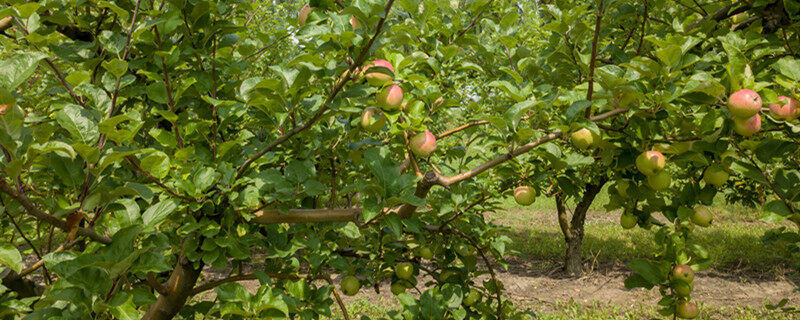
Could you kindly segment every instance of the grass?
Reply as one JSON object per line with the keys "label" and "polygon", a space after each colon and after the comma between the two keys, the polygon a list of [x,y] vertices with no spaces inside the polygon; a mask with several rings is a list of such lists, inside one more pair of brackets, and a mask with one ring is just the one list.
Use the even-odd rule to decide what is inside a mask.
{"label": "grass", "polygon": [[[787,264],[774,248],[764,246],[760,238],[767,230],[775,228],[776,225],[758,221],[752,209],[723,205],[720,198],[715,205],[715,222],[708,228],[696,228],[692,238],[707,249],[714,261],[711,267],[720,270],[726,271],[742,267],[758,270],[762,273],[769,271],[778,271]],[[553,200],[541,196],[533,205],[525,207],[521,207],[508,198],[504,204],[509,209],[489,214],[494,223],[510,227],[506,234],[514,240],[511,248],[519,252],[521,259],[539,261],[538,267],[544,270],[553,268],[564,254],[565,247],[563,236],[557,223]],[[637,258],[653,256],[657,250],[652,231],[636,228],[627,231],[619,226],[619,212],[606,212],[601,208],[608,200],[608,195],[604,189],[594,202],[587,218],[583,248],[583,255],[600,264],[607,263],[622,263]],[[568,209],[575,208],[573,203]]]}

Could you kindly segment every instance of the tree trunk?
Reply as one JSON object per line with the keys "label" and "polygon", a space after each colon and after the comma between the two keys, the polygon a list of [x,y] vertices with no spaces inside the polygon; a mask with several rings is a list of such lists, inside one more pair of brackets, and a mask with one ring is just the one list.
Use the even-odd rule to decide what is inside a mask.
{"label": "tree trunk", "polygon": [[558,215],[559,224],[564,235],[566,250],[564,260],[564,270],[570,275],[578,275],[583,272],[581,246],[584,235],[584,225],[587,212],[597,195],[609,179],[603,176],[600,180],[593,184],[587,184],[581,200],[577,205],[570,220],[565,207],[564,196],[560,193],[556,195],[556,204]]}
{"label": "tree trunk", "polygon": [[168,294],[159,296],[157,302],[150,306],[148,312],[144,315],[143,320],[165,320],[172,319],[181,309],[189,298],[196,283],[201,273],[203,266],[202,261],[196,269],[193,264],[184,257],[181,257],[175,266],[166,285]]}

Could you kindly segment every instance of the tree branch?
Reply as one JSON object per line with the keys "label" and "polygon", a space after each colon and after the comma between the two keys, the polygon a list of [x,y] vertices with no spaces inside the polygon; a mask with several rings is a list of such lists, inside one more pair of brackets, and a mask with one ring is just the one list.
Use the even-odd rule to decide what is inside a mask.
{"label": "tree branch", "polygon": [[[599,0],[596,19],[595,27],[592,44],[592,51],[590,61],[588,79],[588,87],[587,96],[586,100],[592,101],[593,92],[594,88],[594,75],[595,63],[597,56],[597,47],[601,25],[603,14],[603,0]],[[591,104],[590,106],[586,108],[584,116],[588,118],[591,114],[592,110]]]}

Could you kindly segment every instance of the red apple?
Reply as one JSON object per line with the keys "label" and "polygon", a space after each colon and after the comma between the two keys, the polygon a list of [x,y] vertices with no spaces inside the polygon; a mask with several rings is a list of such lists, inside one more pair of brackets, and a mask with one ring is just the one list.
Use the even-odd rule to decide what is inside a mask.
{"label": "red apple", "polygon": [[536,195],[534,190],[528,186],[520,186],[514,189],[514,198],[517,204],[522,205],[529,205],[534,203]]}
{"label": "red apple", "polygon": [[360,124],[362,128],[370,132],[375,133],[380,131],[386,124],[387,120],[386,116],[377,108],[373,107],[367,107],[363,112],[361,118]]}
{"label": "red apple", "polygon": [[640,172],[648,176],[653,175],[662,170],[663,170],[666,164],[666,161],[662,153],[656,151],[650,150],[652,151],[647,151],[639,155],[636,159],[636,166]]}
{"label": "red apple", "polygon": [[686,265],[678,265],[673,268],[671,275],[673,279],[678,279],[683,281],[689,284],[693,283],[694,276],[694,272],[690,266]]}
{"label": "red apple", "polygon": [[749,137],[755,135],[761,128],[761,117],[758,113],[749,118],[740,118],[736,117],[733,119],[734,123],[734,131],[740,135],[745,137]]}
{"label": "red apple", "polygon": [[679,318],[688,319],[694,319],[699,313],[698,307],[692,302],[681,299],[676,302],[676,314]]}
{"label": "red apple", "polygon": [[392,82],[393,76],[382,72],[376,71],[370,72],[369,69],[373,67],[383,67],[389,69],[393,74],[394,69],[390,62],[382,59],[378,59],[373,61],[372,63],[366,66],[366,73],[365,78],[369,84],[377,87],[381,87],[388,84]]}
{"label": "red apple", "polygon": [[426,130],[412,138],[410,142],[410,149],[416,156],[425,158],[430,156],[436,149],[436,137],[430,132]]}
{"label": "red apple", "polygon": [[747,89],[742,89],[737,91],[730,96],[727,106],[729,111],[736,117],[743,118],[748,118],[760,112],[762,105],[762,101],[759,95],[755,91]]}
{"label": "red apple", "polygon": [[401,87],[393,84],[382,89],[376,94],[377,103],[379,107],[385,111],[394,111],[398,110],[402,104],[403,100],[403,91]]}
{"label": "red apple", "polygon": [[353,28],[354,30],[359,29],[359,25],[358,21],[355,17],[351,17],[349,20],[349,22]]}
{"label": "red apple", "polygon": [[298,19],[301,26],[305,24],[308,17],[308,16],[314,8],[310,7],[306,5],[301,8]]}
{"label": "red apple", "polygon": [[774,103],[769,105],[770,112],[775,119],[780,120],[788,121],[792,121],[799,117],[800,117],[800,102],[792,97],[781,96],[777,98],[780,103]]}

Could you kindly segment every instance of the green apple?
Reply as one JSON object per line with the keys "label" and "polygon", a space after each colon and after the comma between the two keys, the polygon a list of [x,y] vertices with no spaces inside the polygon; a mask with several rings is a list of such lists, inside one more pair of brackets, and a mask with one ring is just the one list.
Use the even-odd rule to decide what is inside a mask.
{"label": "green apple", "polygon": [[377,104],[382,110],[387,111],[394,111],[398,110],[402,104],[403,100],[403,91],[401,87],[397,85],[393,84],[380,90],[376,95]]}
{"label": "green apple", "polygon": [[684,281],[688,284],[693,284],[694,272],[690,266],[686,265],[678,265],[673,268],[671,274],[672,278]]}
{"label": "green apple", "polygon": [[693,289],[691,284],[681,281],[675,281],[672,286],[674,293],[679,296],[684,297],[688,297]]}
{"label": "green apple", "polygon": [[414,269],[414,265],[408,262],[404,262],[398,264],[395,269],[395,273],[399,279],[410,279],[413,277]]}
{"label": "green apple", "polygon": [[390,290],[394,295],[398,295],[405,292],[406,290],[406,285],[401,282],[403,281],[395,281],[395,282],[391,284]]}
{"label": "green apple", "polygon": [[471,306],[480,300],[481,296],[480,292],[474,289],[470,289],[470,292],[467,294],[463,300],[463,304],[466,306]]}
{"label": "green apple", "polygon": [[664,169],[666,164],[666,160],[661,152],[651,150],[642,153],[637,157],[635,162],[637,169],[645,175],[650,176],[655,174]]}
{"label": "green apple", "polygon": [[428,247],[420,247],[418,250],[418,256],[423,259],[430,260],[434,257],[434,254],[432,250]]}
{"label": "green apple", "polygon": [[386,117],[378,108],[372,107],[367,107],[363,112],[361,117],[360,126],[367,131],[374,133],[379,132],[385,125],[387,121]]}
{"label": "green apple", "polygon": [[681,299],[676,302],[676,314],[679,318],[688,319],[694,319],[699,313],[698,307],[692,302]]}
{"label": "green apple", "polygon": [[342,279],[340,286],[342,291],[345,295],[352,296],[356,295],[360,289],[361,285],[358,279],[354,276],[347,276]]}
{"label": "green apple", "polygon": [[669,173],[665,171],[661,171],[653,175],[647,177],[648,184],[653,190],[660,191],[667,189],[671,183],[671,177]]}
{"label": "green apple", "polygon": [[695,224],[702,227],[708,227],[713,220],[713,213],[708,207],[704,206],[699,206],[694,209],[695,213],[690,217],[691,221]]}
{"label": "green apple", "polygon": [[517,204],[522,205],[529,205],[535,202],[536,195],[534,189],[528,186],[520,186],[514,189],[514,198]]}
{"label": "green apple", "polygon": [[595,146],[600,140],[600,136],[586,128],[583,128],[572,133],[570,137],[572,144],[577,148],[582,150],[586,150],[591,148]]}
{"label": "green apple", "polygon": [[734,117],[743,118],[749,118],[755,115],[761,111],[762,101],[758,93],[752,90],[746,89],[741,89],[732,94],[729,98],[727,108]]}
{"label": "green apple", "polygon": [[704,173],[703,180],[708,184],[712,185],[716,187],[720,187],[724,186],[728,179],[729,175],[721,166],[714,164],[707,168]]}
{"label": "green apple", "polygon": [[638,219],[635,215],[627,213],[623,213],[620,218],[620,225],[625,229],[630,229],[634,228],[637,224],[638,223]]}

